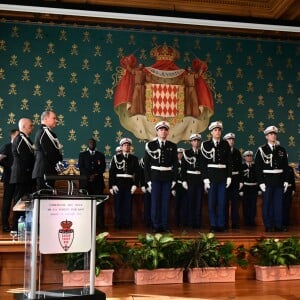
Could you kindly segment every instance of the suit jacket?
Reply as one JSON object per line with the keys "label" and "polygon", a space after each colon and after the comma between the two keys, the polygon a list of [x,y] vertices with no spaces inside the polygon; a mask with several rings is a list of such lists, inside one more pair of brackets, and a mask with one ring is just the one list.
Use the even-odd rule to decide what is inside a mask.
{"label": "suit jacket", "polygon": [[34,154],[33,145],[31,141],[24,133],[21,132],[14,138],[12,146],[13,160],[13,164],[11,168],[11,174],[10,183],[25,183],[27,182],[31,184],[32,180],[32,174],[34,163]]}
{"label": "suit jacket", "polygon": [[55,169],[56,164],[63,159],[57,138],[56,134],[48,128],[51,137],[50,139],[45,130],[47,127],[43,123],[38,130],[35,137],[35,162],[32,176],[34,179],[44,177],[44,174],[57,174],[57,171]]}
{"label": "suit jacket", "polygon": [[237,185],[243,181],[242,166],[242,156],[239,150],[235,148],[233,148],[233,150],[231,152],[232,172],[232,185]]}
{"label": "suit jacket", "polygon": [[12,142],[5,144],[1,147],[0,152],[0,154],[7,156],[5,157],[1,160],[0,159],[0,164],[3,168],[3,172],[2,176],[1,181],[5,183],[9,183],[10,181],[11,172],[11,168],[13,161],[12,146]]}
{"label": "suit jacket", "polygon": [[[199,148],[196,154],[192,148],[187,150],[186,150],[182,159],[182,172],[183,180],[188,182],[189,184],[196,185],[201,185],[202,183],[202,177],[200,170],[200,163],[201,157],[200,150]],[[201,174],[192,174],[187,171],[191,171],[193,172],[197,171]]]}
{"label": "suit jacket", "polygon": [[82,175],[86,175],[88,180],[80,180],[79,184],[81,188],[86,189],[89,193],[93,192],[89,189],[93,187],[93,191],[99,191],[100,194],[102,194],[105,186],[103,173],[104,174],[106,167],[106,163],[104,154],[98,151],[95,151],[94,155],[90,154],[89,150],[79,154],[79,159],[78,161],[80,173]]}

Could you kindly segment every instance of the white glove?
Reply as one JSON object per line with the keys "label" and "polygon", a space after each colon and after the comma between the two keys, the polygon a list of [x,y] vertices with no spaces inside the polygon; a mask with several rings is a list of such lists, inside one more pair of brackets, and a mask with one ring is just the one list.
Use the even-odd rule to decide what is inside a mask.
{"label": "white glove", "polygon": [[265,192],[266,190],[266,185],[263,183],[259,185],[260,188],[262,192]]}
{"label": "white glove", "polygon": [[284,193],[286,193],[288,186],[288,182],[284,182],[283,187],[284,185]]}
{"label": "white glove", "polygon": [[241,190],[243,186],[243,183],[241,181],[239,184],[239,190]]}
{"label": "white glove", "polygon": [[208,178],[203,180],[204,184],[204,189],[207,193],[208,189],[210,189],[210,181]]}
{"label": "white glove", "polygon": [[262,195],[262,191],[260,189],[258,192],[258,195]]}
{"label": "white glove", "polygon": [[231,178],[229,177],[227,177],[226,184],[226,188],[228,188],[230,186],[231,182]]}
{"label": "white glove", "polygon": [[239,191],[239,196],[243,197],[244,193],[241,191],[240,193]]}
{"label": "white glove", "polygon": [[176,190],[172,190],[171,193],[175,198],[176,195]]}
{"label": "white glove", "polygon": [[112,188],[110,189],[109,190],[110,194],[113,195],[114,195],[114,192]]}
{"label": "white glove", "polygon": [[293,189],[292,194],[293,197],[295,195],[295,191]]}
{"label": "white glove", "polygon": [[148,185],[147,190],[150,194],[152,190],[152,183],[153,182],[149,181],[147,183]]}
{"label": "white glove", "polygon": [[131,194],[134,194],[137,188],[137,186],[136,185],[132,185],[131,190]]}
{"label": "white glove", "polygon": [[59,175],[60,174],[63,173],[64,169],[64,165],[63,162],[60,161],[56,163],[55,168],[55,169]]}
{"label": "white glove", "polygon": [[183,181],[182,183],[182,187],[186,190],[188,190],[188,185],[186,181]]}
{"label": "white glove", "polygon": [[142,186],[141,189],[142,192],[145,193],[146,193],[147,190],[146,190],[145,186]]}
{"label": "white glove", "polygon": [[172,189],[175,187],[176,183],[176,181],[172,181],[171,188]]}
{"label": "white glove", "polygon": [[113,185],[112,188],[114,194],[117,194],[119,190],[118,187],[119,186]]}

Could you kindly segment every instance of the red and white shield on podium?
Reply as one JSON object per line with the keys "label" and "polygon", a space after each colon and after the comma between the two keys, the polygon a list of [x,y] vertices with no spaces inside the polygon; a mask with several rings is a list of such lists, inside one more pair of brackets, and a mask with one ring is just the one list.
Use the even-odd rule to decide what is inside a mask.
{"label": "red and white shield on podium", "polygon": [[61,246],[64,250],[64,251],[68,251],[72,244],[74,237],[74,231],[75,230],[71,229],[72,223],[71,221],[65,220],[60,223],[62,229],[59,229],[58,234],[59,241]]}

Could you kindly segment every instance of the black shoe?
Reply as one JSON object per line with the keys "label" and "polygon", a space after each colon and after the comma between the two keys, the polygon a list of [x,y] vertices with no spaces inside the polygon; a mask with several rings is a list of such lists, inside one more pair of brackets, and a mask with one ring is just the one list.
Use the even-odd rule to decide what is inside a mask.
{"label": "black shoe", "polygon": [[11,230],[12,229],[8,226],[3,226],[3,232],[10,232]]}
{"label": "black shoe", "polygon": [[214,233],[218,230],[217,229],[215,226],[211,226],[210,230],[209,231],[210,233]]}

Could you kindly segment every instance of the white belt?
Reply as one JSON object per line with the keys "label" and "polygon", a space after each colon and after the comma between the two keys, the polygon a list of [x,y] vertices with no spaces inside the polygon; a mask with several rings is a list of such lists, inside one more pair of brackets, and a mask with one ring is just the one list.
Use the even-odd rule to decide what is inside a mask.
{"label": "white belt", "polygon": [[256,183],[244,182],[244,185],[249,186],[255,186],[258,184]]}
{"label": "white belt", "polygon": [[234,171],[233,170],[232,175],[238,175],[240,173],[238,171]]}
{"label": "white belt", "polygon": [[201,172],[197,170],[193,171],[194,170],[187,170],[187,173],[190,174],[198,175],[202,173]]}
{"label": "white belt", "polygon": [[276,174],[283,173],[283,169],[274,169],[272,170],[263,170],[263,173],[272,174]]}
{"label": "white belt", "polygon": [[172,167],[157,166],[151,166],[151,169],[162,171],[171,171],[172,169]]}
{"label": "white belt", "polygon": [[176,180],[178,181],[176,182],[181,184],[182,182],[182,180]]}
{"label": "white belt", "polygon": [[129,174],[116,174],[116,177],[129,178],[133,178],[133,175]]}
{"label": "white belt", "polygon": [[210,168],[226,168],[226,165],[224,164],[208,164],[207,167]]}

